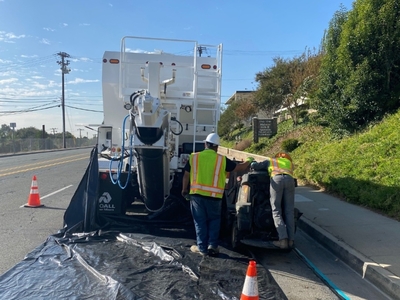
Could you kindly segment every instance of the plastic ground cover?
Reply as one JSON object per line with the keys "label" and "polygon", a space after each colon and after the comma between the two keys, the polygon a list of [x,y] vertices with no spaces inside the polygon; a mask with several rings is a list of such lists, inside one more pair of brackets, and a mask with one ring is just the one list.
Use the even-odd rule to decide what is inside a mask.
{"label": "plastic ground cover", "polygon": [[[47,240],[27,255],[22,261],[0,276],[0,299],[189,299],[240,299],[250,257],[246,254],[231,250],[222,240],[219,255],[215,257],[199,255],[190,251],[190,246],[195,244],[195,235],[192,223],[182,222],[176,227],[167,222],[141,223],[131,223],[127,227],[123,219],[107,219],[107,226],[101,226],[94,208],[98,200],[95,192],[97,171],[96,160],[97,150],[93,149],[92,158],[85,175],[73,197],[64,217],[65,227],[57,234],[49,236]],[[287,299],[269,272],[258,264],[257,269],[257,280],[260,299]]]}

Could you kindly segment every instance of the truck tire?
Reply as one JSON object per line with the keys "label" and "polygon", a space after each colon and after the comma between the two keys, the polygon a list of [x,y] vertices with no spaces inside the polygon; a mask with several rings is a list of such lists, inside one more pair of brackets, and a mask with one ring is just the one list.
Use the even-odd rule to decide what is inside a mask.
{"label": "truck tire", "polygon": [[231,243],[232,249],[236,250],[240,248],[241,244],[241,240],[243,236],[238,228],[237,220],[234,220],[232,226]]}

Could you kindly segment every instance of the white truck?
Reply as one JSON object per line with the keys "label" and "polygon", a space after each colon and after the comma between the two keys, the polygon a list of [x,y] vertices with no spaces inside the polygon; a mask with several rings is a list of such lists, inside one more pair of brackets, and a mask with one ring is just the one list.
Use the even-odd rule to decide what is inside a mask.
{"label": "white truck", "polygon": [[[98,205],[98,213],[103,214],[125,215],[127,208],[135,203],[143,203],[147,212],[158,212],[162,210],[168,197],[180,197],[183,169],[191,153],[204,149],[204,140],[209,133],[217,132],[217,124],[220,118],[222,62],[222,44],[214,45],[199,44],[195,41],[127,36],[122,38],[120,51],[106,51],[103,56],[102,69],[102,85],[104,120],[98,127],[99,198]],[[173,49],[187,49],[188,55],[168,53],[163,50],[144,50],[138,47],[156,42],[158,48],[164,44]],[[179,44],[181,48],[174,48]]]}

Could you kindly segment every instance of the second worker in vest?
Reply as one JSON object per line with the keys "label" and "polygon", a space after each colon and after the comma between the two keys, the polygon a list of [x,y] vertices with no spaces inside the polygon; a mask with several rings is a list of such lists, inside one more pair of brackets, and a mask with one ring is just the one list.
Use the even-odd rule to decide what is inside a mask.
{"label": "second worker in vest", "polygon": [[221,215],[222,199],[225,187],[227,172],[239,171],[245,171],[254,159],[250,157],[244,162],[238,164],[224,156],[217,153],[218,147],[220,144],[220,137],[215,133],[210,133],[205,141],[205,148],[203,151],[191,154],[188,162],[185,167],[185,171],[182,184],[182,196],[186,197],[190,196],[190,205],[195,227],[197,245],[191,246],[191,251],[203,255],[215,255],[219,254],[218,243],[221,221]]}
{"label": "second worker in vest", "polygon": [[267,169],[271,178],[270,181],[270,201],[274,223],[279,237],[279,241],[273,241],[274,245],[282,249],[290,248],[294,248],[294,238],[295,230],[294,209],[295,187],[295,181],[293,177],[293,165],[291,156],[284,152],[280,152],[275,155],[275,158],[270,158],[260,163],[254,162],[251,164],[251,168],[255,170],[263,170]]}

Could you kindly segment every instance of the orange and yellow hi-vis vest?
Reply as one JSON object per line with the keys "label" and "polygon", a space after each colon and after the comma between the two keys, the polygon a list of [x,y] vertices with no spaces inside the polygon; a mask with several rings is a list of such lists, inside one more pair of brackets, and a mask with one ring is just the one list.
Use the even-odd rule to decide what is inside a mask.
{"label": "orange and yellow hi-vis vest", "polygon": [[191,154],[190,159],[191,172],[190,173],[190,194],[197,194],[217,198],[222,198],[224,191],[226,179],[226,158],[223,156],[210,149],[206,149],[201,152]]}
{"label": "orange and yellow hi-vis vest", "polygon": [[293,166],[292,162],[288,159],[284,158],[270,158],[270,163],[268,169],[269,173],[271,177],[278,174],[287,174],[293,176]]}

